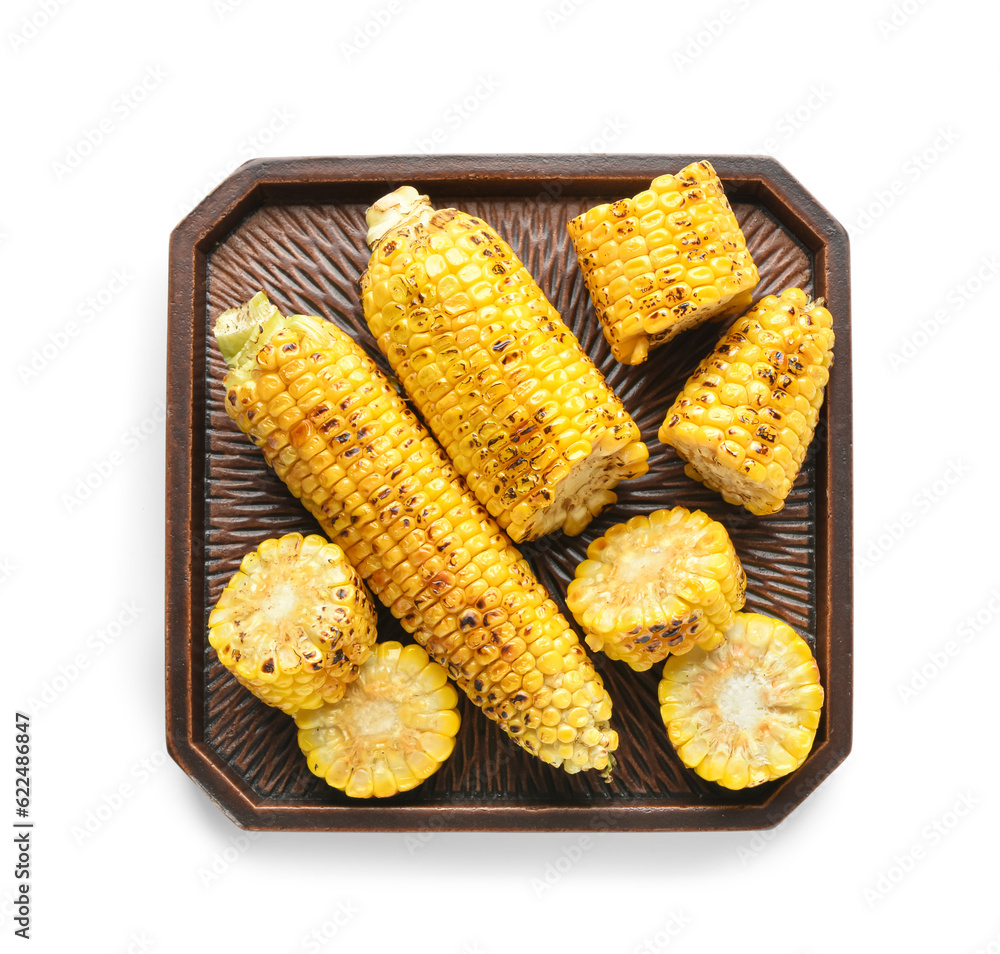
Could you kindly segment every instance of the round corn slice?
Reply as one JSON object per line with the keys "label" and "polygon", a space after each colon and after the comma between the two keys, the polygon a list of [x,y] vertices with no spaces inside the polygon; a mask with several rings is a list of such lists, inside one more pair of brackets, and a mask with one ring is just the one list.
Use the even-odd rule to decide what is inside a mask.
{"label": "round corn slice", "polygon": [[667,660],[658,692],[662,718],[671,742],[684,764],[706,779],[733,790],[751,787],[783,776],[800,767],[812,747],[824,699],[818,667],[807,643],[782,621],[755,613],[737,613],[723,644],[712,653],[697,649],[682,657]]}
{"label": "round corn slice", "polygon": [[376,613],[365,587],[339,547],[318,535],[291,534],[266,540],[244,557],[239,571],[232,577],[209,617],[209,641],[223,664],[234,674],[238,681],[263,701],[293,716],[298,709],[312,709],[341,698],[345,686],[357,677],[359,667],[370,654],[376,638]]}
{"label": "round corn slice", "polygon": [[376,648],[340,701],[296,714],[299,744],[313,773],[351,797],[385,797],[413,789],[434,773],[451,754],[460,722],[457,691],[447,680],[446,670],[417,645],[404,646],[397,642],[384,642]]}
{"label": "round corn slice", "polygon": [[746,576],[725,527],[701,511],[691,512],[681,506],[636,517],[610,528],[603,536],[592,542],[567,591],[567,605],[584,631],[591,650],[602,650],[612,659],[626,661],[634,670],[644,671],[671,654],[684,654],[697,644],[708,650],[721,643],[736,611],[744,606]]}

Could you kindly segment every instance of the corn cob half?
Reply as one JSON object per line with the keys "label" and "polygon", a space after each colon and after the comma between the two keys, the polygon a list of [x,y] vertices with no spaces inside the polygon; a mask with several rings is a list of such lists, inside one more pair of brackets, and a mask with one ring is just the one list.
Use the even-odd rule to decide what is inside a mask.
{"label": "corn cob half", "polygon": [[638,364],[646,360],[649,351],[671,340],[678,332],[705,322],[740,313],[750,305],[750,293],[760,280],[739,225],[712,165],[705,160],[688,165],[676,175],[663,175],[653,180],[649,188],[633,197],[598,206],[569,221],[567,228],[574,244],[587,288],[614,356],[623,363]]}
{"label": "corn cob half", "polygon": [[768,295],[728,329],[712,352],[692,374],[667,413],[659,432],[659,440],[674,447],[687,464],[684,472],[722,494],[727,503],[740,504],[758,516],[780,511],[801,467],[816,427],[833,358],[834,336],[831,313],[819,302],[812,302],[803,290],[791,287],[778,296]]}
{"label": "corn cob half", "polygon": [[365,319],[400,382],[474,494],[514,541],[531,540],[561,527],[569,535],[579,534],[594,516],[617,500],[613,488],[623,479],[641,475],[648,469],[646,448],[630,415],[507,243],[484,220],[455,209],[434,210],[426,198],[407,185],[380,200],[367,212],[372,256],[361,283]]}
{"label": "corn cob half", "polygon": [[432,661],[422,647],[390,641],[378,645],[340,701],[297,713],[298,741],[312,772],[351,797],[384,797],[411,790],[432,775],[452,753],[461,719],[455,707],[459,698],[443,667]]}
{"label": "corn cob half", "polygon": [[311,709],[340,699],[370,653],[376,638],[376,615],[370,596],[340,547],[318,536],[293,533],[263,542],[243,558],[240,569],[226,586],[209,618],[209,640],[220,660],[241,684],[265,702],[293,716],[299,709]]}
{"label": "corn cob half", "polygon": [[783,621],[755,613],[737,613],[722,645],[711,653],[698,648],[687,655],[666,660],[658,693],[662,716],[671,742],[684,763],[702,777],[732,790],[752,787],[791,773],[803,763],[813,744],[824,699],[818,668],[808,644]]}
{"label": "corn cob half", "polygon": [[262,292],[251,301],[220,316],[216,328],[227,337],[226,407],[229,414],[263,451],[268,462],[349,558],[371,589],[478,706],[524,749],[570,773],[586,769],[609,770],[618,735],[610,727],[611,701],[577,637],[528,566],[481,505],[472,498],[438,446],[360,347],[331,323],[299,315],[272,322],[274,310]]}
{"label": "corn cob half", "polygon": [[567,605],[584,630],[588,646],[643,672],[670,654],[683,654],[696,645],[708,650],[720,644],[733,619],[733,613],[744,606],[746,576],[724,526],[701,512],[678,507],[632,518],[627,523],[617,524],[591,543],[566,592]]}

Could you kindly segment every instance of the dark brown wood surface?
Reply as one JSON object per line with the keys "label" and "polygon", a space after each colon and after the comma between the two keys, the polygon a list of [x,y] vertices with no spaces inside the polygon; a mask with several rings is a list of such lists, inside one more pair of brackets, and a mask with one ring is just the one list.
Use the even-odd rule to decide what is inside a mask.
{"label": "dark brown wood surface", "polygon": [[[852,641],[850,307],[848,245],[845,230],[774,160],[762,157],[684,156],[522,156],[514,157],[423,157],[256,160],[241,167],[178,226],[171,237],[168,366],[166,670],[168,748],[175,759],[237,823],[250,828],[355,830],[542,829],[649,830],[761,828],[776,824],[848,755],[851,743]],[[611,783],[592,773],[571,776],[547,766],[514,745],[464,698],[456,752],[437,774],[413,792],[387,800],[351,800],[310,774],[296,744],[294,721],[250,696],[219,664],[205,638],[208,612],[244,554],[270,535],[318,528],[226,415],[222,402],[223,363],[210,333],[214,316],[263,288],[282,311],[321,315],[347,330],[386,368],[362,318],[357,283],[368,259],[363,210],[402,182],[415,185],[439,207],[458,206],[485,218],[509,241],[634,416],[650,451],[650,473],[618,486],[619,502],[575,539],[558,533],[521,547],[564,612],[563,593],[590,541],[621,519],[676,504],[703,509],[728,527],[748,575],[747,609],[783,617],[812,644],[820,667],[827,700],[813,751],[802,769],[783,780],[733,794],[685,770],[666,738],[655,698],[660,666],[642,674],[592,653],[614,702],[613,723],[622,738]],[[709,158],[722,178],[761,275],[754,298],[795,285],[826,299],[836,325],[835,360],[817,435],[784,511],[756,518],[684,476],[682,461],[655,437],[666,408],[721,331],[715,324],[685,333],[633,368],[613,360],[589,301],[564,223],[592,205],[639,192],[658,174],[674,172],[697,158]],[[379,618],[379,639],[411,640],[383,608]]]}

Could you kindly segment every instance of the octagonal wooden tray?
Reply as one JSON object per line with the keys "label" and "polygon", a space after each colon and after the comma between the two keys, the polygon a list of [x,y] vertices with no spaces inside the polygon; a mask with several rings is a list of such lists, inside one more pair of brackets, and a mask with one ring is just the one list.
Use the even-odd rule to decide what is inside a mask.
{"label": "octagonal wooden tray", "polygon": [[[677,155],[339,158],[253,160],[240,168],[182,221],[171,236],[167,448],[166,725],[169,750],[177,762],[239,824],[249,828],[350,830],[695,829],[763,828],[776,824],[848,755],[851,742],[852,646],[850,305],[847,233],[779,163],[766,157]],[[464,698],[457,751],[435,776],[412,793],[385,800],[350,800],[310,774],[296,744],[294,721],[250,696],[219,664],[205,639],[208,612],[243,555],[267,537],[290,531],[317,532],[317,527],[224,413],[221,388],[224,366],[210,333],[214,316],[263,288],[283,311],[321,315],[346,329],[386,368],[362,319],[357,284],[366,263],[364,209],[399,184],[412,183],[440,207],[459,206],[485,218],[508,240],[632,412],[650,449],[650,474],[618,486],[619,502],[576,539],[557,534],[521,547],[558,603],[589,542],[616,521],[676,504],[703,509],[727,526],[749,576],[747,609],[782,616],[814,646],[827,698],[814,749],[802,769],[782,780],[733,794],[684,769],[666,739],[655,698],[660,666],[642,674],[593,654],[615,705],[613,720],[621,738],[613,780],[606,784],[594,772],[571,776],[542,763],[514,745]],[[836,321],[835,361],[817,435],[786,507],[777,515],[756,518],[684,476],[679,458],[655,436],[666,410],[685,379],[719,334],[717,325],[689,331],[636,367],[622,366],[609,356],[564,227],[569,218],[603,201],[636,194],[655,177],[708,157],[722,178],[762,277],[754,298],[796,284],[825,299]],[[387,611],[380,611],[379,638],[410,640]]]}

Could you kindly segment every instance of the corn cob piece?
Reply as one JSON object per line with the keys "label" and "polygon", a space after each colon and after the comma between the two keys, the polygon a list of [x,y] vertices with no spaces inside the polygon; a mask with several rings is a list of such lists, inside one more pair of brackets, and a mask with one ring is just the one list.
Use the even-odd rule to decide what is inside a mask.
{"label": "corn cob piece", "polygon": [[686,166],[679,174],[656,177],[648,189],[633,197],[598,206],[569,221],[568,227],[593,304],[614,356],[623,363],[638,364],[646,360],[649,351],[669,341],[681,331],[705,322],[741,313],[750,305],[750,293],[760,280],[742,232],[712,165],[705,160]]}
{"label": "corn cob piece", "polygon": [[400,382],[476,497],[515,542],[531,540],[560,528],[572,536],[581,532],[597,514],[617,500],[613,489],[621,480],[646,473],[648,453],[636,424],[507,243],[484,220],[454,209],[434,210],[426,198],[407,185],[382,198],[368,212],[371,259],[361,283],[365,319]]}
{"label": "corn cob piece", "polygon": [[317,535],[290,534],[263,542],[256,550],[246,555],[209,616],[209,640],[220,660],[242,684],[263,701],[293,716],[299,709],[313,709],[341,698],[347,685],[357,677],[360,664],[368,657],[376,638],[376,613],[369,595],[341,548]]}
{"label": "corn cob piece", "polygon": [[584,631],[589,648],[603,651],[612,659],[624,661],[636,671],[644,671],[671,654],[684,654],[696,645],[710,651],[721,643],[736,611],[745,604],[746,575],[724,527],[699,510],[692,513],[681,506],[636,517],[610,528],[603,536],[593,541],[567,589],[566,604]]}
{"label": "corn cob piece", "polygon": [[431,660],[422,647],[392,641],[379,644],[341,700],[297,714],[298,742],[313,773],[351,797],[385,797],[413,789],[437,771],[453,751],[460,722],[457,691],[448,683],[446,669]]}
{"label": "corn cob piece", "polygon": [[807,643],[782,621],[755,613],[737,613],[722,645],[711,653],[699,648],[684,656],[667,659],[658,691],[661,713],[670,741],[685,764],[703,778],[733,790],[751,787],[784,776],[801,766],[812,747],[824,699],[818,667]]}
{"label": "corn cob piece", "polygon": [[761,300],[723,335],[712,354],[701,362],[671,406],[659,431],[659,440],[674,447],[687,464],[684,472],[715,490],[729,503],[740,504],[758,516],[780,511],[801,467],[816,427],[833,358],[832,314],[818,301],[811,303],[804,290],[793,288]]}
{"label": "corn cob piece", "polygon": [[261,449],[270,465],[340,546],[372,590],[479,707],[524,749],[571,773],[586,769],[610,770],[618,738],[609,724],[611,701],[577,637],[528,566],[481,505],[474,500],[442,452],[383,375],[353,340],[324,320],[301,316],[285,317],[265,341],[260,337],[270,309],[263,294],[218,318],[223,333],[242,328],[247,341],[233,340],[227,348],[226,410]]}

